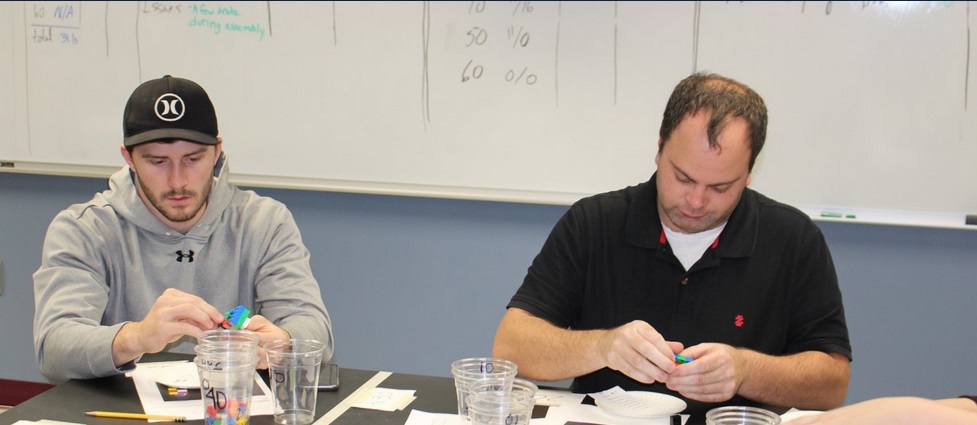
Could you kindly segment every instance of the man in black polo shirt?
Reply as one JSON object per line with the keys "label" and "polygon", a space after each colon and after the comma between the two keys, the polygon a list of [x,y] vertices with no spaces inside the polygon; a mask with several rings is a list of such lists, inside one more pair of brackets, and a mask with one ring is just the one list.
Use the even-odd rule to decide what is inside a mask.
{"label": "man in black polo shirt", "polygon": [[[546,382],[573,378],[572,391],[585,393],[602,391],[617,385],[627,390],[645,390],[677,394],[690,402],[686,412],[696,414],[721,404],[761,404],[823,410],[842,404],[847,391],[851,350],[836,273],[822,233],[804,213],[748,189],[750,174],[765,139],[767,115],[763,99],[748,87],[719,75],[695,74],[678,83],[665,109],[656,158],[657,171],[647,183],[577,201],[557,223],[508,306],[495,338],[494,355],[516,361],[521,376]],[[695,359],[691,363],[677,364],[675,354]]]}

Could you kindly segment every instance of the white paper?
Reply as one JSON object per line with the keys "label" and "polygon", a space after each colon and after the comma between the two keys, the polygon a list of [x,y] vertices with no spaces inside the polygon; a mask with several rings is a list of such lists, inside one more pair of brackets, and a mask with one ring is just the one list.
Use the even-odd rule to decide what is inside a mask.
{"label": "white paper", "polygon": [[[629,418],[611,414],[596,406],[581,404],[586,395],[557,390],[539,390],[536,395],[537,405],[544,405],[548,406],[545,418],[534,418],[530,420],[530,425],[563,425],[569,422],[578,422],[595,424],[618,425],[670,425],[670,416],[666,416],[643,418]],[[456,413],[431,413],[413,409],[405,425],[470,425],[469,421],[461,417]],[[681,415],[683,425],[688,420],[689,414]]]}
{"label": "white paper", "polygon": [[436,413],[431,413],[413,409],[404,425],[469,425],[468,421],[463,419],[456,413],[452,414]]}
{"label": "white paper", "polygon": [[[164,400],[164,386],[158,385],[156,377],[161,374],[167,374],[171,376],[196,376],[196,363],[188,362],[161,362],[157,363],[138,363],[136,370],[131,373],[132,377],[145,413],[150,414],[185,416],[187,420],[204,420],[204,407],[203,402],[199,395],[183,399],[180,395],[168,396]],[[274,403],[270,389],[255,371],[254,377],[256,386],[256,390],[252,397],[250,412],[251,416],[264,415],[272,415],[274,411]],[[199,387],[199,378],[195,385]],[[191,390],[190,394],[196,394]],[[260,389],[260,395],[257,390]]]}
{"label": "white paper", "polygon": [[545,406],[559,406],[564,403],[575,404],[580,404],[586,396],[585,394],[579,394],[566,391],[541,389],[535,393],[535,404]]}
{"label": "white paper", "polygon": [[822,411],[800,410],[793,408],[781,415],[781,418],[783,422],[805,416],[823,413]]}
{"label": "white paper", "polygon": [[[550,407],[543,422],[532,418],[531,425],[544,424],[562,425],[569,421],[596,424],[619,425],[670,425],[670,416],[661,416],[641,418],[631,418],[609,413],[599,407],[585,404],[565,404],[558,407]],[[684,425],[689,418],[689,414],[680,414]]]}
{"label": "white paper", "polygon": [[351,407],[388,411],[402,410],[417,397],[414,397],[415,390],[401,390],[382,388],[377,387],[372,389],[364,395],[362,399],[354,401]]}

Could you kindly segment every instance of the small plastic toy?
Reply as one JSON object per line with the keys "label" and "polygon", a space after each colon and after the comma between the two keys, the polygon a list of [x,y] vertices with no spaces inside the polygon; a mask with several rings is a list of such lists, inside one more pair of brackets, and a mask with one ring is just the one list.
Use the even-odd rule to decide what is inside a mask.
{"label": "small plastic toy", "polygon": [[250,321],[250,310],[242,305],[240,305],[224,313],[225,319],[219,326],[219,328],[236,330],[241,329],[246,327]]}

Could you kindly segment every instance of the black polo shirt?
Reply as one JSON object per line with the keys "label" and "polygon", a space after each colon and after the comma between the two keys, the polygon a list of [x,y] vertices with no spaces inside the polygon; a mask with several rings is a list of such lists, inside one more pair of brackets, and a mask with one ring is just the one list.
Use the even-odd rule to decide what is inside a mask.
{"label": "black polo shirt", "polygon": [[[718,239],[687,272],[665,239],[657,206],[655,176],[647,183],[579,200],[559,220],[529,269],[526,278],[507,306],[521,308],[558,326],[580,330],[613,328],[639,318],[649,323],[667,339],[682,342],[686,347],[706,342],[724,343],[777,356],[813,350],[841,354],[851,359],[851,350],[836,272],[823,235],[806,214],[747,188]],[[675,394],[662,384],[644,385],[616,371],[605,368],[574,380],[571,389],[583,393],[601,391],[618,385],[627,390],[648,390]],[[725,404],[751,404],[737,396]]]}

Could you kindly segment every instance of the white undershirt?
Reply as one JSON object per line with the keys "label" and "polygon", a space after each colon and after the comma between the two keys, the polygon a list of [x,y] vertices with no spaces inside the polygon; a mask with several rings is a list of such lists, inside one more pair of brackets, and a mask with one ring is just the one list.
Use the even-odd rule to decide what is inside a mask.
{"label": "white undershirt", "polygon": [[709,246],[713,243],[724,228],[726,223],[716,228],[693,234],[680,233],[672,231],[669,227],[662,223],[666,238],[671,247],[674,254],[679,260],[687,271],[698,261]]}

